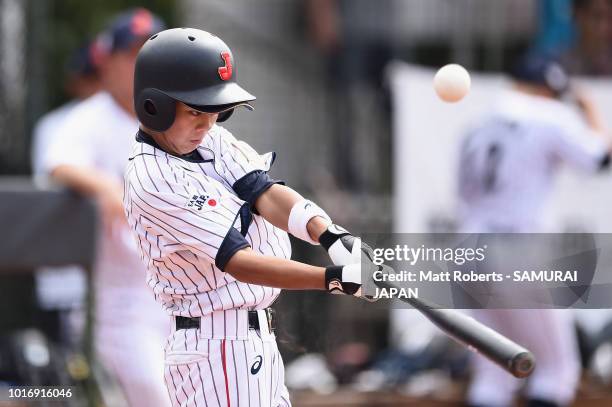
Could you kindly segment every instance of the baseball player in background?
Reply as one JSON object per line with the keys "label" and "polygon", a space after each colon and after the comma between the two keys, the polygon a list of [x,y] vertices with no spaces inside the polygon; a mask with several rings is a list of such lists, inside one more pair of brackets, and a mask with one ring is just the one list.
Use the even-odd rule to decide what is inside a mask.
{"label": "baseball player in background", "polygon": [[[485,120],[469,132],[462,145],[459,174],[460,215],[462,231],[470,233],[505,232],[516,233],[543,232],[541,219],[557,173],[562,163],[590,172],[596,172],[608,166],[610,159],[610,143],[601,118],[593,103],[583,94],[571,89],[569,79],[562,67],[549,57],[527,55],[512,72],[514,87],[502,95],[497,105]],[[489,326],[530,349],[536,357],[537,366],[527,385],[526,395],[529,407],[566,406],[573,400],[579,379],[580,368],[577,345],[571,316],[567,310],[474,310],[475,317]],[[474,406],[510,406],[519,382],[484,358],[476,357],[474,375],[468,394],[468,402]],[[573,98],[580,114],[562,99]]]}
{"label": "baseball player in background", "polygon": [[[77,332],[82,323],[82,309],[84,301],[86,286],[84,271],[78,266],[64,266],[60,267],[42,267],[36,270],[35,280],[37,297],[39,305],[48,315],[58,329],[56,340],[60,343],[71,346],[78,344],[81,339]],[[92,56],[90,41],[73,52],[65,66],[64,91],[72,100],[42,116],[35,125],[32,136],[31,166],[35,181],[45,177],[42,166],[45,155],[52,142],[60,136],[59,130],[72,109],[80,102],[100,90],[100,80]]]}
{"label": "baseball player in background", "polygon": [[164,28],[161,20],[145,9],[133,9],[118,15],[96,39],[94,50],[103,90],[75,106],[64,120],[51,144],[44,153],[42,168],[54,179],[96,200],[102,215],[102,225],[93,273],[95,293],[94,332],[97,355],[104,366],[117,380],[123,389],[130,406],[164,406],[170,404],[163,382],[163,344],[168,332],[166,317],[152,299],[143,280],[145,270],[139,258],[136,245],[129,231],[122,204],[123,192],[122,182],[133,140],[138,124],[133,107],[133,73],[137,52],[148,37]]}
{"label": "baseball player in background", "polygon": [[69,102],[45,114],[39,119],[34,127],[32,145],[32,169],[34,174],[37,175],[43,172],[42,165],[44,161],[44,156],[51,142],[57,135],[57,130],[73,108],[81,101],[98,92],[101,86],[99,77],[94,59],[94,48],[91,41],[73,51],[65,66],[66,74],[64,82],[64,88],[65,94],[71,98]]}
{"label": "baseball player in background", "polygon": [[[141,124],[125,176],[125,210],[147,268],[147,281],[156,299],[172,317],[172,330],[165,347],[165,380],[173,406],[287,406],[291,405],[284,381],[284,368],[275,340],[269,308],[279,294],[281,288],[322,290],[361,297],[361,241],[332,223],[328,215],[317,205],[268,175],[275,154],[260,155],[217,123],[227,120],[238,106],[248,107],[255,98],[236,83],[237,66],[231,51],[220,38],[199,29],[178,28],[164,31],[151,37],[140,50],[136,63],[134,97],[135,108]],[[329,253],[335,266],[324,268],[291,261],[291,248],[286,231],[311,244],[321,244]]]}

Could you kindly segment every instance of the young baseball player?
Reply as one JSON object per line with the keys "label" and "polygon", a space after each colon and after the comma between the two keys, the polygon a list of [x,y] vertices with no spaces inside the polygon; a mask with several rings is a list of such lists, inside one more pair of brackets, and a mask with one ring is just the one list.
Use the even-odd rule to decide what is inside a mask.
{"label": "young baseball player", "polygon": [[[504,93],[490,115],[470,132],[464,141],[461,153],[459,187],[461,208],[462,231],[472,233],[523,233],[543,231],[542,219],[547,199],[552,189],[554,178],[563,163],[588,172],[595,172],[610,165],[610,143],[600,116],[592,102],[583,95],[570,91],[568,76],[560,65],[548,57],[526,56],[513,71],[514,86],[512,90]],[[528,383],[526,394],[529,407],[549,407],[569,405],[574,397],[579,377],[578,353],[571,317],[567,310],[483,310],[474,311],[476,317],[484,323],[530,349],[536,357],[537,366]],[[467,396],[471,406],[512,406],[514,394],[520,383],[482,357],[476,357],[474,378]],[[562,97],[574,97],[581,115],[562,101]]]}
{"label": "young baseball player", "polygon": [[[164,31],[151,37],[140,51],[136,63],[134,97],[136,111],[141,124],[125,176],[125,208],[130,226],[138,241],[141,255],[147,267],[147,281],[156,299],[172,317],[172,331],[165,348],[165,381],[174,406],[287,406],[291,405],[284,381],[283,364],[275,341],[268,309],[282,289],[309,289],[361,296],[360,240],[333,224],[323,210],[280,182],[270,178],[268,172],[274,160],[274,153],[260,155],[216,123],[226,121],[238,106],[249,107],[255,98],[236,83],[236,63],[228,46],[216,36],[198,29],[179,28]],[[320,244],[328,250],[336,266],[324,268],[291,261],[291,246],[286,232],[313,244]]]}
{"label": "young baseball player", "polygon": [[130,406],[165,406],[170,404],[163,380],[163,343],[168,331],[166,317],[152,299],[143,280],[144,268],[139,258],[137,248],[129,230],[122,205],[123,176],[138,123],[133,108],[133,73],[137,52],[147,38],[164,27],[161,20],[145,9],[134,9],[119,14],[97,38],[94,51],[103,89],[75,106],[66,117],[44,153],[42,167],[51,177],[71,188],[96,200],[101,211],[103,227],[98,240],[97,257],[92,276],[95,290],[94,339],[98,359],[123,389]]}

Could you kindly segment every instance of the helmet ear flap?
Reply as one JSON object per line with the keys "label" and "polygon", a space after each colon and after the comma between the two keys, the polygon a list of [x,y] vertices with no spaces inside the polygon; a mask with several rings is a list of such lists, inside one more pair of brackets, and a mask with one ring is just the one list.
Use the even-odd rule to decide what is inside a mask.
{"label": "helmet ear flap", "polygon": [[229,119],[233,113],[235,109],[233,108],[220,113],[219,114],[217,120],[217,122],[223,122]]}
{"label": "helmet ear flap", "polygon": [[139,121],[146,127],[155,131],[164,131],[170,128],[175,120],[176,108],[175,100],[157,89],[151,88],[146,88],[139,93],[135,99],[135,108]]}

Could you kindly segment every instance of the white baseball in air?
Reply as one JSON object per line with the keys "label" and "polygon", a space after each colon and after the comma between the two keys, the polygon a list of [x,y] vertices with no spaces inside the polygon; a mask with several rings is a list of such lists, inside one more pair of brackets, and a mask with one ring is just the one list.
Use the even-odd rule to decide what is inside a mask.
{"label": "white baseball in air", "polygon": [[460,101],[470,91],[471,81],[470,76],[467,70],[460,65],[456,64],[448,64],[439,69],[434,77],[433,84],[437,94],[443,101],[451,103]]}

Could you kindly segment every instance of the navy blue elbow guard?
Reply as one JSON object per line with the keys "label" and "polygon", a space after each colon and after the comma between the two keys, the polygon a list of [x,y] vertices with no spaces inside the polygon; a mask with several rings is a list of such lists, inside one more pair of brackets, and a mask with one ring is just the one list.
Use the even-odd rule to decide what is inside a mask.
{"label": "navy blue elbow guard", "polygon": [[250,246],[250,245],[243,235],[233,227],[231,227],[218,250],[215,259],[215,266],[223,271],[225,267],[231,258],[237,251]]}
{"label": "navy blue elbow guard", "polygon": [[255,202],[259,197],[262,194],[274,184],[285,184],[283,181],[273,180],[266,171],[260,170],[254,170],[236,181],[232,187],[237,196],[244,201],[249,203],[251,210],[256,213],[254,206]]}

